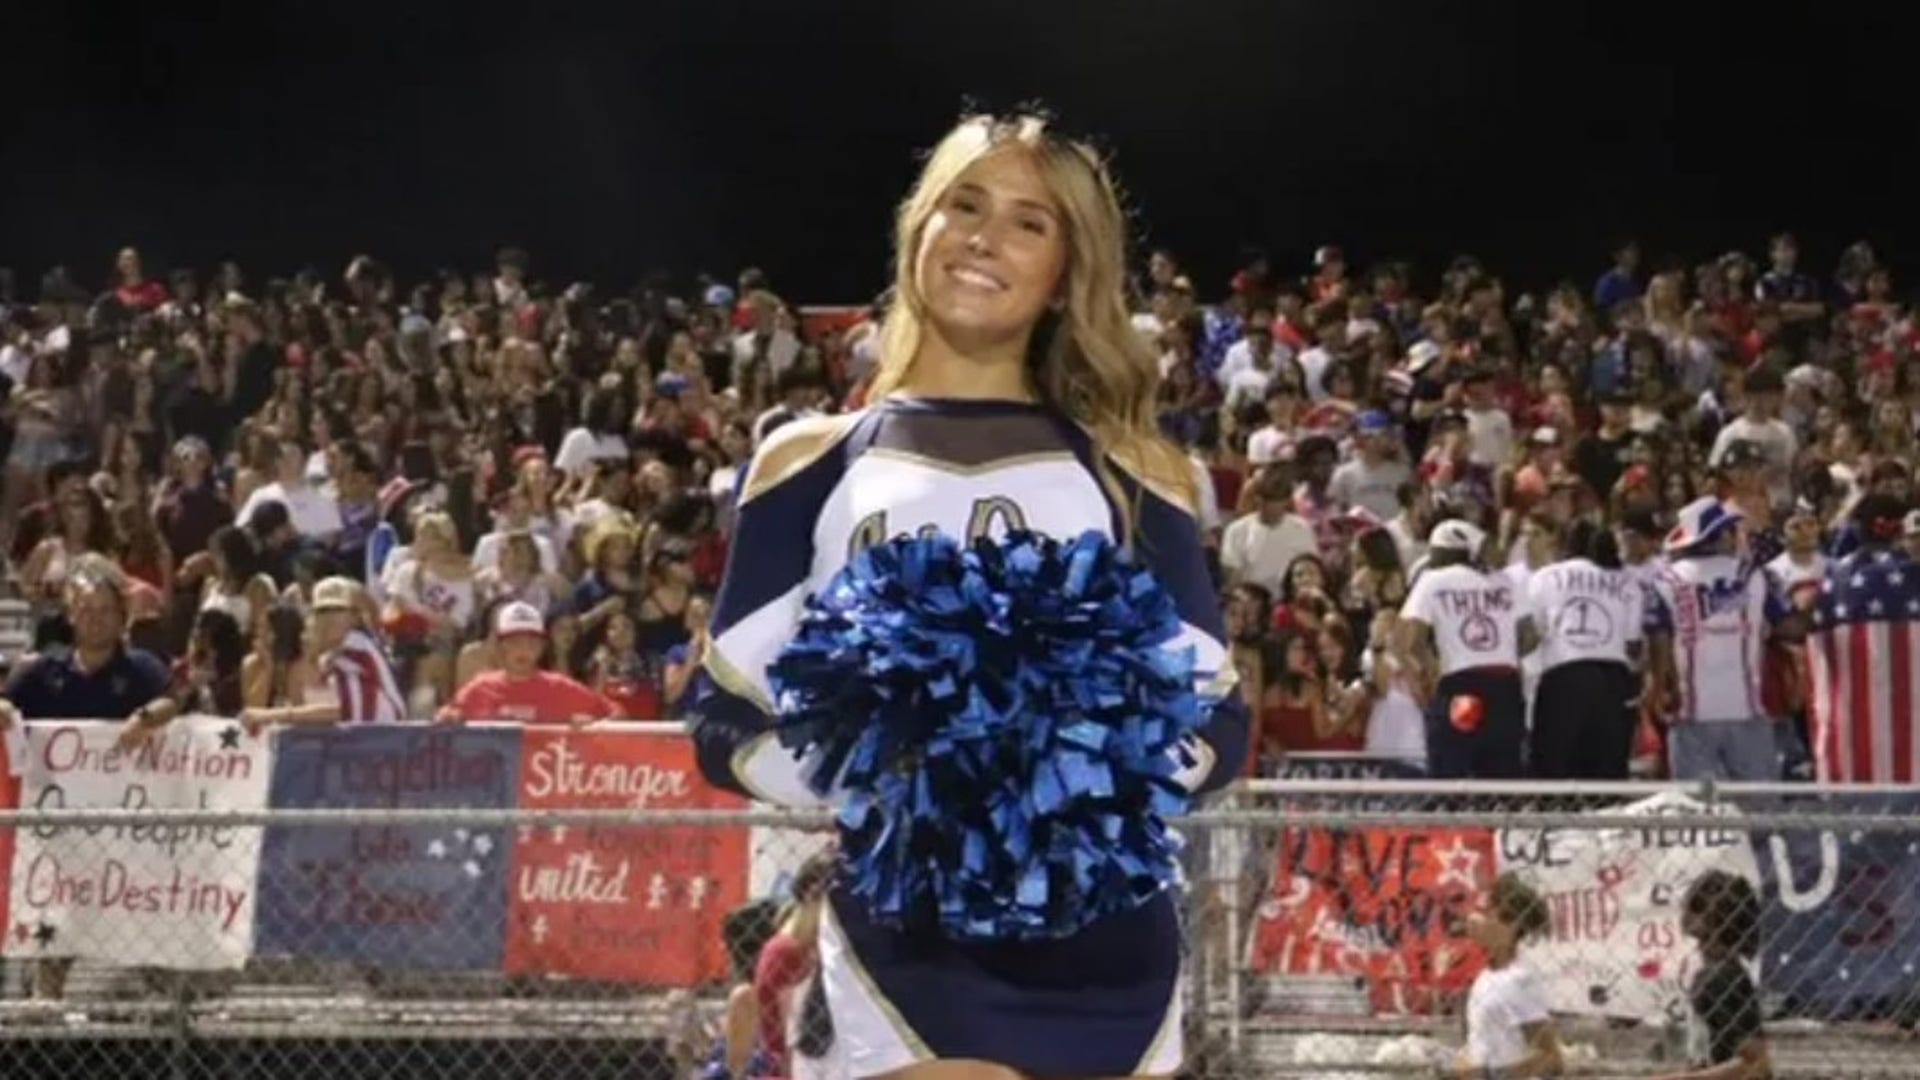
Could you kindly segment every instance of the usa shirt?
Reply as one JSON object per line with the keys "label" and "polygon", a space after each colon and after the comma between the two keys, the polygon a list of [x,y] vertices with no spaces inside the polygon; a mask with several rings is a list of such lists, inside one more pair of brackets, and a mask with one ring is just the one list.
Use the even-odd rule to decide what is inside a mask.
{"label": "usa shirt", "polygon": [[1767,716],[1761,699],[1764,649],[1769,626],[1785,613],[1762,570],[1730,554],[1670,560],[1650,581],[1646,631],[1671,636],[1679,692],[1674,720],[1678,722],[1722,722],[1760,719]]}
{"label": "usa shirt", "polygon": [[1489,574],[1465,564],[1424,570],[1415,580],[1401,611],[1401,618],[1418,620],[1432,628],[1443,676],[1474,668],[1519,666],[1518,630],[1523,611],[1515,588],[1506,574]]}

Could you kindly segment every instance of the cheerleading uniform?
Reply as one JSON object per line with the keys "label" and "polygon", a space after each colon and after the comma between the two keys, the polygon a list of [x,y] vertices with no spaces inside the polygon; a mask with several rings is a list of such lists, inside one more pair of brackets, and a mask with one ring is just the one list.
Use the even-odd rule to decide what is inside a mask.
{"label": "cheerleading uniform", "polygon": [[[1195,516],[1178,498],[1142,481],[1138,470],[1097,448],[1087,433],[1049,407],[1012,402],[888,399],[858,413],[798,420],[775,431],[757,453],[740,495],[736,537],[715,609],[707,668],[712,680],[693,725],[701,768],[710,781],[764,802],[820,807],[803,764],[775,740],[770,669],[799,626],[807,603],[860,552],[901,535],[937,533],[965,543],[1025,531],[1065,541],[1091,531],[1124,541],[1172,598],[1182,627],[1172,647],[1193,649],[1195,678],[1209,719],[1176,759],[1178,783],[1200,794],[1234,779],[1246,755],[1247,725]],[[1031,1074],[1112,1076],[1174,1072],[1182,1061],[1181,939],[1174,899],[1164,890],[1139,906],[1051,940],[968,941],[882,924],[843,886],[831,893],[820,934],[820,966],[839,1056],[855,1077],[873,1076],[932,1059],[984,1059]]]}

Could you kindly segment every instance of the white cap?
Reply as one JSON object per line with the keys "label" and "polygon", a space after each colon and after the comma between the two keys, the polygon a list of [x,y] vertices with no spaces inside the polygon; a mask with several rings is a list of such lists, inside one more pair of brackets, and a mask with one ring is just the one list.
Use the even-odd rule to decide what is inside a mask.
{"label": "white cap", "polygon": [[515,601],[502,606],[496,614],[494,630],[497,637],[521,635],[544,636],[546,631],[543,617],[540,611],[532,605],[523,601]]}
{"label": "white cap", "polygon": [[351,610],[355,607],[360,588],[357,582],[347,577],[335,576],[316,582],[311,595],[311,611],[318,612],[337,610]]}
{"label": "white cap", "polygon": [[1441,348],[1431,341],[1424,340],[1414,344],[1408,351],[1408,368],[1411,372],[1418,373],[1441,357]]}
{"label": "white cap", "polygon": [[1903,538],[1909,538],[1920,537],[1920,510],[1909,511],[1903,522]]}
{"label": "white cap", "polygon": [[1433,528],[1428,540],[1429,547],[1433,549],[1458,551],[1470,556],[1478,554],[1486,542],[1486,533],[1476,526],[1463,520],[1454,519],[1443,522]]}

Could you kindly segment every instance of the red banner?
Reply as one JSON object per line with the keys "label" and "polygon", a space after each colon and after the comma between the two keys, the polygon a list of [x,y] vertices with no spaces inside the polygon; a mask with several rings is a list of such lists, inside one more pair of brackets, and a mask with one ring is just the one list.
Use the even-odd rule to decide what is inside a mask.
{"label": "red banner", "polygon": [[[505,968],[511,974],[554,974],[658,986],[689,987],[730,978],[720,930],[724,914],[747,899],[748,840],[746,827],[596,828],[522,828],[517,839],[509,900]],[[740,809],[745,801],[708,786],[698,774],[691,741],[683,736],[632,732],[529,729],[523,735],[520,806],[525,809]]]}
{"label": "red banner", "polygon": [[[15,763],[13,756],[16,746],[24,750],[25,742],[22,731],[10,730],[0,737],[0,810],[18,809],[21,785],[15,771],[24,771],[25,761]],[[10,875],[14,857],[17,830],[10,826],[0,827],[0,933],[14,932],[10,919]]]}
{"label": "red banner", "polygon": [[1253,934],[1251,968],[1265,975],[1345,975],[1365,978],[1375,1014],[1433,1013],[1450,994],[1465,993],[1483,963],[1478,949],[1462,937],[1463,920],[1478,907],[1497,870],[1494,834],[1485,829],[1343,829],[1295,828],[1282,834],[1272,890],[1260,905]]}

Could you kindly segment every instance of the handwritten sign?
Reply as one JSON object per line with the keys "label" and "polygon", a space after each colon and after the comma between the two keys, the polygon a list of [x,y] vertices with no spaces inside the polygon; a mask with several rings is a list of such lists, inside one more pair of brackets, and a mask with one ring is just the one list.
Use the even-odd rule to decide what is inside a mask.
{"label": "handwritten sign", "polygon": [[[341,960],[373,966],[434,970],[498,969],[503,955],[511,834],[492,829],[366,824],[347,827],[271,827],[264,841],[257,948],[261,954]],[[507,808],[516,805],[519,783],[520,733],[516,729],[369,725],[351,728],[295,729],[280,732],[271,792],[275,808]]]}
{"label": "handwritten sign", "polygon": [[[1500,869],[1514,872],[1540,891],[1551,912],[1551,936],[1530,946],[1527,959],[1542,975],[1554,1012],[1669,1022],[1685,1019],[1687,988],[1698,967],[1697,949],[1681,928],[1682,905],[1689,886],[1700,874],[1717,869],[1757,881],[1758,872],[1746,830],[1733,820],[1724,828],[1679,827],[1661,823],[1662,816],[1709,814],[1709,807],[1687,796],[1672,792],[1597,812],[1612,816],[1646,817],[1646,826],[1627,829],[1504,830],[1499,834]],[[1714,812],[1737,817],[1738,811],[1722,803]]]}
{"label": "handwritten sign", "polygon": [[1448,994],[1466,990],[1483,963],[1477,950],[1458,935],[1461,925],[1475,909],[1492,877],[1495,862],[1493,833],[1482,829],[1292,828],[1282,833],[1271,892],[1257,909],[1250,962],[1255,971],[1270,975],[1343,975],[1363,978],[1376,1014],[1433,1012]]}
{"label": "handwritten sign", "polygon": [[[261,848],[260,829],[210,825],[140,825],[25,829],[15,840],[8,891],[8,930],[2,954],[13,957],[69,957],[187,970],[233,968],[247,959],[254,930],[256,881]],[[29,726],[27,763],[18,798],[25,807],[50,810],[71,808],[257,810],[265,807],[271,758],[266,741],[247,737],[232,721],[195,717],[180,719],[135,751],[116,748],[119,725],[99,722],[37,723]]]}
{"label": "handwritten sign", "polygon": [[[1920,838],[1911,834],[1795,830],[1756,837],[1763,901],[1761,970],[1763,992],[1791,1013],[1829,1020],[1894,1015],[1911,1006],[1913,987],[1920,982]],[[1910,794],[1861,795],[1797,799],[1768,809],[1833,814],[1888,816],[1920,814],[1920,799]]]}
{"label": "handwritten sign", "polygon": [[[728,976],[728,968],[720,927],[725,912],[745,899],[745,828],[701,826],[521,828],[515,841],[505,962],[508,972],[560,973],[586,978],[685,988]],[[691,742],[683,736],[613,730],[586,732],[529,729],[523,733],[520,802],[524,809],[735,809],[744,801],[710,787],[700,778]]]}

